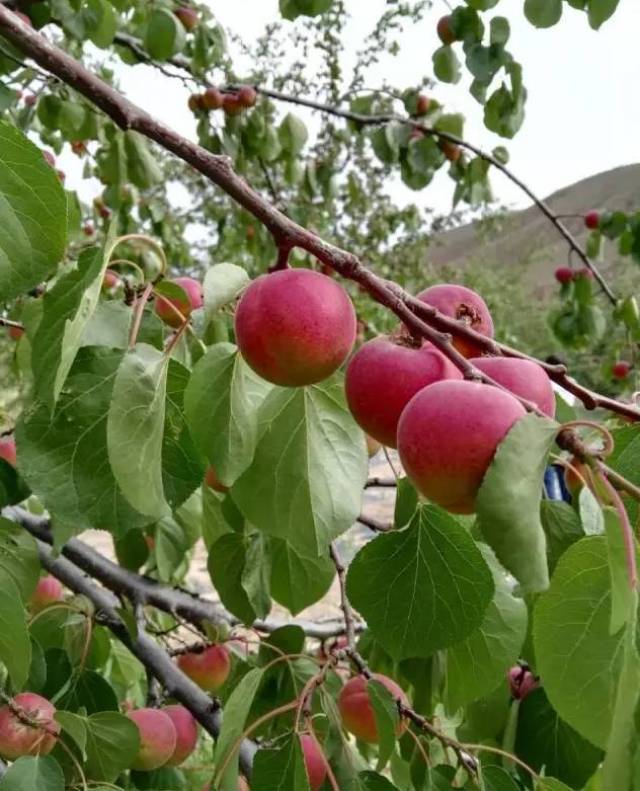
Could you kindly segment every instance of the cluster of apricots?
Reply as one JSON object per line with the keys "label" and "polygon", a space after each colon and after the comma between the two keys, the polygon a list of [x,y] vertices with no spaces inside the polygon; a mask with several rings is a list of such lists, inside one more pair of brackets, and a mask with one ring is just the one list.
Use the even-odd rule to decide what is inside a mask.
{"label": "cluster of apricots", "polygon": [[222,109],[227,115],[237,115],[255,105],[257,100],[257,90],[250,85],[244,85],[233,91],[223,91],[213,86],[209,87],[202,93],[192,94],[188,100],[189,109],[193,112],[200,111],[209,111]]}

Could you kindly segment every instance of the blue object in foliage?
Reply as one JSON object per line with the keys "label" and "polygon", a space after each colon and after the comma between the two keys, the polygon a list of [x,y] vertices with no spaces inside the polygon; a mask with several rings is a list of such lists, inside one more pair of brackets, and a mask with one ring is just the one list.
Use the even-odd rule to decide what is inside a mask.
{"label": "blue object in foliage", "polygon": [[570,502],[571,498],[570,494],[566,486],[564,476],[564,466],[557,464],[547,466],[544,476],[544,486],[545,494],[548,499],[559,501]]}

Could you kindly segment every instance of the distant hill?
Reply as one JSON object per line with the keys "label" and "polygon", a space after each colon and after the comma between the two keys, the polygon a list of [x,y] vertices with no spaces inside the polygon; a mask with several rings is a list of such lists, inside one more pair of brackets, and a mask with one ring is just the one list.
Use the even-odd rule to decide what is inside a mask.
{"label": "distant hill", "polygon": [[[556,267],[567,263],[567,244],[537,207],[532,206],[524,210],[510,213],[491,221],[474,222],[436,236],[427,253],[430,263],[463,269],[467,264],[482,265],[500,269],[519,266],[521,276],[541,295],[553,281],[553,273]],[[592,208],[603,210],[638,210],[640,206],[640,163],[617,168],[587,178],[554,193],[545,200],[557,214],[582,214]],[[579,240],[585,240],[586,232],[582,219],[572,218],[563,221]],[[613,243],[605,244],[604,271],[609,270],[616,259],[617,250]]]}

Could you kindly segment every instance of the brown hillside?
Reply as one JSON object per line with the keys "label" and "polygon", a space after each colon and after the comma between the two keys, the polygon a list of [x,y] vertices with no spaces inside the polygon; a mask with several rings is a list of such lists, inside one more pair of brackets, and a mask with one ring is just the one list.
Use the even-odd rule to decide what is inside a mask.
{"label": "brown hillside", "polygon": [[[442,234],[436,238],[428,252],[429,260],[433,264],[464,268],[468,264],[485,264],[492,267],[505,268],[516,266],[526,268],[526,280],[543,288],[552,282],[555,268],[567,262],[567,246],[561,236],[534,205],[526,209],[489,221],[475,222]],[[637,210],[640,206],[640,163],[617,168],[590,177],[557,191],[545,200],[557,214],[581,214],[592,208],[603,210]],[[609,242],[605,244],[603,270],[611,270],[617,259],[616,245]],[[563,221],[579,240],[584,240],[587,234],[582,219],[573,219]]]}

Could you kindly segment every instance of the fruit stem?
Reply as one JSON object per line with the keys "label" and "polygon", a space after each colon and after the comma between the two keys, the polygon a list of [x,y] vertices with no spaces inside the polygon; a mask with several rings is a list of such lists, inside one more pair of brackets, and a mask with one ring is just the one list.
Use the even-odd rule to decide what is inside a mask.
{"label": "fruit stem", "polygon": [[137,298],[135,309],[134,318],[129,340],[129,349],[131,350],[135,347],[143,316],[145,307],[153,288],[152,284],[150,283],[146,285],[142,295]]}
{"label": "fruit stem", "polygon": [[626,510],[618,492],[608,479],[606,469],[602,463],[597,459],[595,463],[596,467],[595,474],[610,498],[618,516],[623,536],[630,590],[636,590],[638,584],[636,554],[634,535]]}

